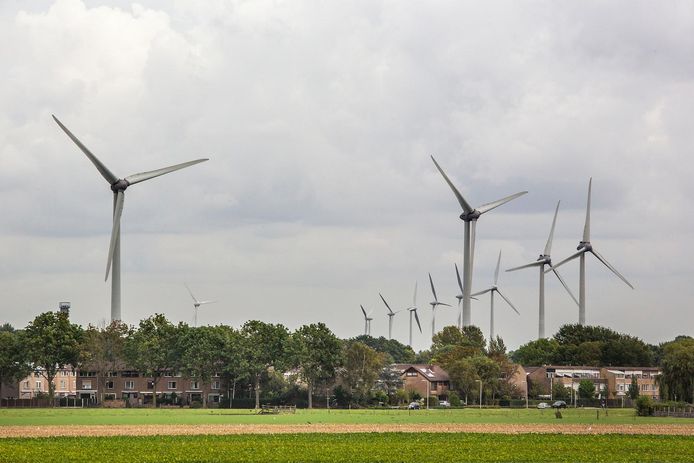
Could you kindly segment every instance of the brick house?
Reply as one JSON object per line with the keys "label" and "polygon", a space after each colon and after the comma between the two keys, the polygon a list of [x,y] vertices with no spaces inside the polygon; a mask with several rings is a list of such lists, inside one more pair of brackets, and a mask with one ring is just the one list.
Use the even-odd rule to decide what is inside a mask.
{"label": "brick house", "polygon": [[448,393],[450,389],[450,380],[447,372],[437,365],[415,364],[395,364],[392,366],[400,372],[400,376],[403,381],[403,389],[409,392],[415,391],[422,397],[427,397],[427,393],[438,398],[440,400],[448,400]]}
{"label": "brick house", "polygon": [[657,381],[657,377],[662,373],[658,367],[609,367],[607,368],[602,368],[601,372],[607,381],[608,398],[613,399],[625,398],[629,396],[628,391],[634,377],[637,379],[637,383],[640,395],[648,396],[657,401],[660,401],[660,391]]}

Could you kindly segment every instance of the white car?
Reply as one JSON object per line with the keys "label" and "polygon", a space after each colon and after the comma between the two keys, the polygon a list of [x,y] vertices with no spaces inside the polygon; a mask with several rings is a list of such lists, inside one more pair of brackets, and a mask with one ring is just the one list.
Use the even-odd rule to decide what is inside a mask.
{"label": "white car", "polygon": [[537,405],[538,410],[539,409],[543,409],[550,408],[549,404],[544,402],[542,402]]}
{"label": "white car", "polygon": [[439,406],[444,407],[450,407],[451,405],[449,401],[445,400],[441,400],[440,402],[439,400]]}

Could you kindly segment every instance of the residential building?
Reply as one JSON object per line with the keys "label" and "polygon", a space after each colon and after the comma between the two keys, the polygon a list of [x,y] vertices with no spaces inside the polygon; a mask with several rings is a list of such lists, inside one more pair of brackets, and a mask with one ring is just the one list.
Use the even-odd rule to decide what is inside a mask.
{"label": "residential building", "polygon": [[415,364],[395,364],[392,366],[398,370],[403,381],[403,388],[407,391],[416,391],[421,397],[434,396],[441,400],[447,400],[450,387],[450,380],[447,372],[437,365]]}
{"label": "residential building", "polygon": [[636,378],[639,391],[639,395],[648,396],[657,401],[660,400],[660,393],[659,386],[656,379],[662,373],[658,367],[610,367],[601,369],[602,374],[607,381],[608,398],[613,399],[625,398],[629,396],[629,389],[632,383],[632,378]]}
{"label": "residential building", "polygon": [[[48,380],[43,376],[41,368],[37,368],[25,378],[19,381],[18,390],[18,398],[23,399],[29,399],[49,393]],[[66,366],[58,370],[53,382],[55,389],[55,395],[57,398],[66,397],[75,397],[77,393],[76,374],[76,370],[71,366]]]}
{"label": "residential building", "polygon": [[596,398],[607,398],[607,381],[601,373],[601,367],[583,366],[572,366],[548,365],[540,367],[524,367],[528,373],[527,378],[535,387],[541,396],[551,396],[551,392],[553,385],[558,383],[573,390],[572,394],[577,394],[579,384],[583,380],[589,380],[594,384]]}

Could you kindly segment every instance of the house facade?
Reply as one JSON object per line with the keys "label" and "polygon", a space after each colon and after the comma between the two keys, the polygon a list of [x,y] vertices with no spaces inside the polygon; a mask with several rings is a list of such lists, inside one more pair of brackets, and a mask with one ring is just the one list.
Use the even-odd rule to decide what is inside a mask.
{"label": "house facade", "polygon": [[629,396],[629,389],[632,383],[632,379],[636,378],[639,391],[639,395],[650,396],[653,400],[660,401],[660,390],[657,381],[657,377],[662,373],[658,367],[610,367],[601,369],[602,375],[606,378],[607,382],[608,398],[613,399],[625,398]]}
{"label": "house facade", "polygon": [[417,364],[396,364],[392,367],[397,369],[403,382],[403,389],[409,392],[417,392],[421,397],[434,396],[441,400],[448,400],[448,395],[450,388],[450,380],[447,372],[437,365]]}
{"label": "house facade", "polygon": [[[46,378],[42,374],[42,369],[37,368],[26,377],[19,381],[17,391],[18,393],[17,398],[22,399],[32,399],[49,393],[49,384]],[[55,389],[55,395],[57,398],[70,397],[75,397],[77,392],[76,370],[70,365],[58,370],[53,382]],[[3,393],[3,396],[7,397],[7,393]]]}

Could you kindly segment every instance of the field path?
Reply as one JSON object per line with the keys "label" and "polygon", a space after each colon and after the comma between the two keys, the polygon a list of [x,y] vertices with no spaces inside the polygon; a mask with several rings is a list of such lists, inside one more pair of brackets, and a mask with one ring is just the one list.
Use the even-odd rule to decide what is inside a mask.
{"label": "field path", "polygon": [[375,433],[390,432],[415,433],[427,432],[434,433],[490,433],[511,434],[534,433],[583,434],[642,434],[694,436],[694,424],[640,424],[636,425],[614,424],[551,424],[386,424],[307,424],[285,425],[252,425],[242,424],[220,425],[208,425],[90,425],[44,426],[0,426],[0,438],[44,437],[67,436],[75,437],[88,436],[142,436],[165,435],[211,435],[256,434],[319,433]]}

